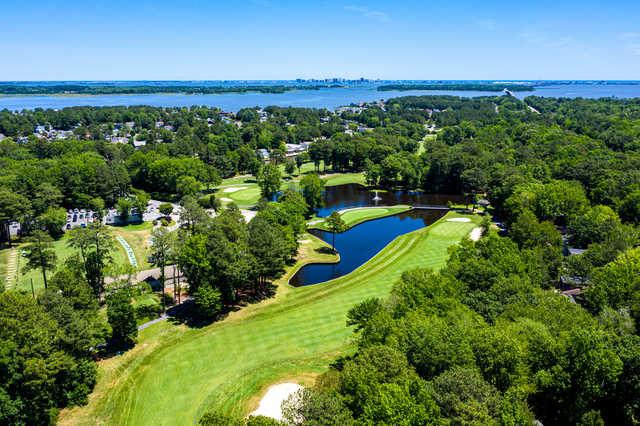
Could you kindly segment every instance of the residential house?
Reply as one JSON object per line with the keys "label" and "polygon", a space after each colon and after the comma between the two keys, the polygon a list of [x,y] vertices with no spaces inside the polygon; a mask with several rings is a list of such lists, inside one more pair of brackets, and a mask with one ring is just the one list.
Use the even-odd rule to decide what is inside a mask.
{"label": "residential house", "polygon": [[267,149],[258,149],[258,152],[262,159],[266,161],[267,159],[268,161],[270,157],[269,152]]}

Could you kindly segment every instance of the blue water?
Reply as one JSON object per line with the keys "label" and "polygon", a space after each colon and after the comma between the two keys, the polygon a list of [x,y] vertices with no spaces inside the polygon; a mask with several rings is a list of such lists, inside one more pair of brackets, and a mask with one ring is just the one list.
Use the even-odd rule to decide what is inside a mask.
{"label": "blue water", "polygon": [[[310,264],[303,267],[291,278],[290,284],[296,286],[310,285],[327,281],[348,274],[373,257],[396,237],[424,227],[431,224],[444,215],[447,211],[425,210],[413,210],[408,212],[363,223],[335,236],[335,246],[340,256],[340,262],[336,264]],[[332,233],[316,230],[308,231],[331,244],[332,240]]]}
{"label": "blue water", "polygon": [[[74,106],[121,106],[144,105],[168,107],[201,106],[218,107],[226,111],[236,111],[244,107],[265,106],[270,105],[334,109],[340,106],[361,102],[366,102],[402,96],[419,95],[450,95],[467,97],[484,96],[495,96],[499,94],[495,92],[461,91],[377,91],[373,85],[363,87],[327,88],[316,90],[297,90],[279,94],[263,93],[233,93],[198,95],[172,94],[103,95],[0,96],[0,109],[16,110],[42,108],[58,109]],[[532,92],[516,92],[515,95],[520,98],[532,95],[550,97],[581,97],[588,98],[611,97],[625,98],[640,97],[640,84],[551,84],[538,87]]]}
{"label": "blue water", "polygon": [[[443,194],[431,194],[414,191],[373,191],[358,184],[345,184],[326,187],[324,193],[324,205],[315,213],[319,217],[325,217],[330,215],[334,211],[357,207],[372,206],[409,205],[416,207],[426,207],[431,206],[446,207],[449,202],[460,203],[464,203],[468,200],[463,195]],[[377,195],[378,199],[373,199]]]}

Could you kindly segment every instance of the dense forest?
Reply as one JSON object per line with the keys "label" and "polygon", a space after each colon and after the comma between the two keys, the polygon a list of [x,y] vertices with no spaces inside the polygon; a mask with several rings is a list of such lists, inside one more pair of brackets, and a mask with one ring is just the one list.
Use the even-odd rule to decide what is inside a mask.
{"label": "dense forest", "polygon": [[[244,109],[230,118],[218,109],[126,107],[0,112],[0,204],[3,241],[9,221],[22,222],[25,238],[58,238],[60,212],[70,208],[104,209],[124,199],[147,200],[149,196],[181,202],[187,213],[174,257],[186,274],[200,317],[213,319],[243,298],[262,298],[270,293],[269,283],[295,258],[299,237],[318,198],[287,190],[277,202],[261,202],[256,217],[247,224],[234,206],[209,219],[199,200],[224,178],[247,173],[257,176],[266,199],[280,189],[279,163],[287,163],[285,144],[312,141],[307,155],[319,171],[363,171],[369,186],[471,195],[489,200],[494,220],[503,224],[500,235],[492,226],[478,242],[466,241],[452,251],[447,267],[438,272],[421,269],[406,273],[387,299],[369,299],[351,309],[347,323],[355,332],[356,348],[351,355],[336,359],[314,387],[298,393],[284,409],[291,423],[320,424],[531,424],[534,418],[545,424],[637,424],[640,417],[640,252],[640,100],[488,97],[471,99],[444,97],[404,97],[339,112],[297,108]],[[0,294],[0,378],[0,424],[45,424],[54,420],[58,408],[84,403],[96,380],[94,356],[103,342],[122,346],[136,342],[126,292],[104,290],[103,271],[108,254],[107,232],[99,227],[78,232],[71,240],[82,250],[51,277],[48,288],[36,296],[9,291]],[[53,140],[33,134],[37,126],[73,132],[67,138]],[[233,424],[222,415],[210,414],[202,424]],[[575,285],[581,290],[571,299],[559,292]],[[36,259],[47,260],[46,246],[35,246]],[[257,154],[259,148],[270,152],[269,165]],[[566,257],[567,247],[585,250]],[[111,143],[111,137],[125,138],[126,143]]]}

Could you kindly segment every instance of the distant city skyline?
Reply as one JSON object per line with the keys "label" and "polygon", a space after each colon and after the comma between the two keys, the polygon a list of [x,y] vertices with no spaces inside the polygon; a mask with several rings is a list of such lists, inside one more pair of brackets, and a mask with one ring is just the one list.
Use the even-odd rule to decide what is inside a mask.
{"label": "distant city skyline", "polygon": [[304,2],[260,0],[213,4],[197,0],[185,0],[178,4],[166,0],[126,2],[122,0],[86,2],[75,0],[37,0],[3,5],[3,22],[0,31],[1,81],[66,80],[277,80],[340,78],[443,80],[634,80],[640,77],[640,1],[541,1],[531,4],[493,0],[483,2],[481,7],[471,1],[445,2],[398,1],[341,2],[337,1]]}

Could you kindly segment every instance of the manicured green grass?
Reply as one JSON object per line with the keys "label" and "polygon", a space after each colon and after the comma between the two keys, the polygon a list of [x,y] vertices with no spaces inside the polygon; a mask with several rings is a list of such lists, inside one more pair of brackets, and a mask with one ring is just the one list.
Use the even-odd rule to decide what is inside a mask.
{"label": "manicured green grass", "polygon": [[[411,210],[411,206],[405,205],[395,205],[397,206],[385,207],[368,207],[349,209],[341,212],[341,216],[348,228],[350,228],[366,221],[372,220],[397,214],[410,210]],[[328,229],[323,221],[312,225],[310,227],[326,230]]]}
{"label": "manicured green grass", "polygon": [[327,186],[334,186],[353,183],[358,184],[365,185],[365,179],[363,173],[336,173],[332,174],[323,175],[322,177],[325,181]]}
{"label": "manicured green grass", "polygon": [[460,216],[451,212],[434,225],[397,238],[367,263],[348,275],[329,282],[295,289],[281,283],[276,297],[234,313],[224,320],[206,327],[191,329],[185,326],[163,322],[142,331],[136,348],[120,356],[101,362],[99,368],[99,382],[87,406],[64,411],[60,418],[60,424],[125,424],[129,425],[192,424],[207,410],[217,410],[244,416],[255,407],[257,396],[269,385],[286,379],[309,383],[314,375],[323,372],[335,357],[351,350],[352,330],[345,325],[347,311],[360,301],[372,296],[385,297],[403,272],[418,267],[440,268],[446,263],[449,247],[459,242],[480,222],[480,218],[470,216],[471,222],[448,222],[444,219]]}
{"label": "manicured green grass", "polygon": [[[26,258],[21,255],[21,248],[27,245],[22,243],[18,249],[18,274],[14,289],[31,292],[31,281],[33,278],[33,286],[35,290],[44,288],[44,282],[41,270],[37,269],[28,271],[24,271],[24,267],[26,263]],[[68,238],[66,234],[60,239],[53,242],[53,248],[57,257],[57,265],[62,265],[66,259],[76,253],[76,250],[68,246]],[[49,277],[54,274],[48,270],[47,277]]]}
{"label": "manicured green grass", "polygon": [[[240,208],[246,209],[254,207],[261,200],[261,192],[254,176],[239,176],[222,180],[221,186],[217,186],[216,197],[222,201],[223,205],[227,205],[233,202]],[[333,186],[352,183],[364,185],[364,173],[334,173],[321,175],[325,181],[327,186]],[[283,180],[281,186],[281,190],[291,189],[297,189],[300,181],[304,174],[315,171],[314,163],[310,162],[302,165],[300,174],[297,169],[293,176],[289,176],[284,173],[284,165],[280,165],[283,175]]]}
{"label": "manicured green grass", "polygon": [[[138,270],[147,269],[151,267],[147,261],[150,251],[148,242],[151,234],[152,225],[149,221],[144,223],[119,227],[109,227],[114,235],[114,237],[120,235],[127,241],[134,251],[138,264]],[[33,270],[26,272],[24,270],[26,259],[20,255],[20,247],[24,247],[24,243],[18,247],[18,276],[15,284],[11,288],[31,292],[31,282],[32,278],[35,291],[44,287],[44,281],[42,277],[42,273],[40,269]],[[67,244],[69,240],[68,235],[64,235],[61,239],[53,242],[53,247],[57,257],[57,266],[63,265],[66,259],[79,252]],[[118,242],[114,240],[114,248],[111,254],[113,260],[110,268],[115,275],[121,274],[120,268],[124,265],[129,265],[129,261],[124,249]],[[8,249],[3,249],[0,253],[0,271],[2,270],[3,260],[8,254]],[[48,271],[46,276],[50,277],[53,273]],[[1,274],[0,277],[4,278],[5,274]]]}

